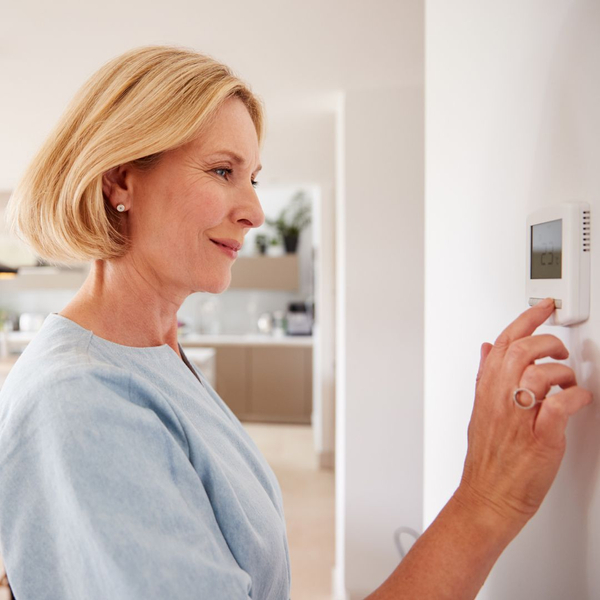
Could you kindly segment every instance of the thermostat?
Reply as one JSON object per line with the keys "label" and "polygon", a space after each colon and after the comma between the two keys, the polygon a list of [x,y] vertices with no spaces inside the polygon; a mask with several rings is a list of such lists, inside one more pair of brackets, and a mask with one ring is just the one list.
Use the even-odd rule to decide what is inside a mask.
{"label": "thermostat", "polygon": [[556,309],[547,323],[553,325],[572,325],[586,320],[589,316],[590,300],[590,253],[591,247],[590,208],[588,203],[565,203],[544,208],[530,214],[527,219],[527,296],[529,305],[533,306],[542,299],[549,297],[554,299]]}

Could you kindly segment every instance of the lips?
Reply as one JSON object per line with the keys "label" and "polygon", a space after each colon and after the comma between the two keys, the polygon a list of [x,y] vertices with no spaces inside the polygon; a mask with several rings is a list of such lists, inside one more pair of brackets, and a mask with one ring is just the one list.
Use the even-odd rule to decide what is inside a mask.
{"label": "lips", "polygon": [[215,239],[211,238],[211,241],[217,245],[225,247],[230,249],[236,252],[240,250],[243,244],[233,239]]}

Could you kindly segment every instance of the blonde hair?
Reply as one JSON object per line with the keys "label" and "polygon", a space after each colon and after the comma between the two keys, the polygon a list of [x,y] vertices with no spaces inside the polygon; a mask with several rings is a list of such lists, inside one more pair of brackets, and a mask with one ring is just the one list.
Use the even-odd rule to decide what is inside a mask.
{"label": "blonde hair", "polygon": [[150,46],[132,50],[110,61],[91,77],[74,98],[57,125],[28,168],[12,196],[9,205],[9,217],[13,230],[28,242],[41,257],[54,262],[116,258],[128,251],[128,241],[119,230],[121,215],[102,196],[102,175],[109,170],[125,163],[133,163],[142,168],[150,168],[162,153],[182,145],[194,138],[210,121],[220,106],[229,98],[237,97],[245,104],[253,121],[260,144],[263,138],[264,116],[261,102],[244,82],[237,78],[228,67],[207,56],[186,49],[164,46]]}

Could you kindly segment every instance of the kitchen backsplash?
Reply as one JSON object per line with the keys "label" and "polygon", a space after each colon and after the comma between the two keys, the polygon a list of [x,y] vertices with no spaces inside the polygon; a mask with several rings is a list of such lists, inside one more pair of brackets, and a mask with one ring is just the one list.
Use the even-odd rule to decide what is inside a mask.
{"label": "kitchen backsplash", "polygon": [[180,319],[194,331],[209,334],[235,334],[254,333],[258,331],[257,326],[258,319],[262,313],[271,313],[278,310],[285,310],[290,302],[306,300],[299,295],[286,292],[267,292],[236,290],[231,290],[219,295],[203,294],[194,294],[185,301],[178,314]]}
{"label": "kitchen backsplash", "polygon": [[[277,310],[285,310],[290,302],[307,300],[302,295],[285,292],[269,292],[238,290],[231,290],[219,295],[205,294],[192,294],[183,304],[178,314],[179,320],[183,322],[190,331],[209,334],[241,334],[257,332],[257,321],[261,314],[273,312]],[[41,290],[4,293],[0,299],[0,311],[8,311],[16,315],[24,313],[36,313],[46,315],[52,312],[59,312],[74,296],[76,290]]]}

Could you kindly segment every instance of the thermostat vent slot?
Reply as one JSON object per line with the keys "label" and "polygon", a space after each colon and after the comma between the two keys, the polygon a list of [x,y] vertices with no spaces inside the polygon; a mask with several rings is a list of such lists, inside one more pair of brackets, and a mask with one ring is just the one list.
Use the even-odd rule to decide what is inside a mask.
{"label": "thermostat vent slot", "polygon": [[582,226],[582,232],[583,252],[589,252],[591,248],[591,232],[590,211],[583,211]]}

